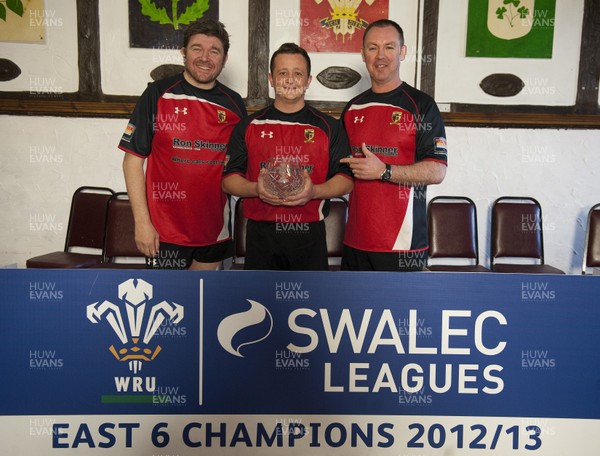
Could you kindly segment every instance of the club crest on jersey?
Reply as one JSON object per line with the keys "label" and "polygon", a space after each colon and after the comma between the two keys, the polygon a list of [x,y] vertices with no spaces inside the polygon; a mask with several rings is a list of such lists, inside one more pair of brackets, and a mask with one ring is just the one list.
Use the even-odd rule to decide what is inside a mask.
{"label": "club crest on jersey", "polygon": [[391,125],[399,125],[400,122],[402,118],[402,112],[398,111],[394,111],[393,113],[392,111],[392,118],[390,124]]}
{"label": "club crest on jersey", "polygon": [[222,110],[217,110],[217,113],[218,123],[221,124],[227,123],[226,114],[226,112]]}
{"label": "club crest on jersey", "polygon": [[307,143],[314,143],[314,139],[315,131],[314,129],[305,129],[304,132],[304,142]]}

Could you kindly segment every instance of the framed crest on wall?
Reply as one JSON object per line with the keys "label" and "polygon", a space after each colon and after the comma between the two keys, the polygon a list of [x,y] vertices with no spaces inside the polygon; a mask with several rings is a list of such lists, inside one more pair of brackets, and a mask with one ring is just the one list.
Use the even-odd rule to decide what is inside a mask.
{"label": "framed crest on wall", "polygon": [[[401,66],[401,78],[433,96],[440,105],[447,125],[483,126],[600,128],[599,102],[600,34],[600,4],[594,0],[575,0],[568,5],[550,0],[457,0],[450,2],[435,0],[388,0],[388,15],[404,28],[408,54]],[[131,46],[128,2],[101,0],[45,0],[44,8],[63,20],[62,26],[46,27],[45,45],[2,42],[3,55],[0,59],[0,114],[129,117],[140,93],[153,78],[152,72],[163,65],[181,65],[179,49],[173,44],[148,48]],[[272,96],[267,81],[269,55],[282,43],[288,41],[300,43],[310,29],[315,37],[319,26],[343,43],[357,41],[365,21],[360,8],[374,7],[379,0],[353,0],[346,11],[337,11],[325,0],[218,0],[218,15],[232,36],[230,56],[220,79],[242,95],[251,111],[265,105]],[[500,19],[506,20],[506,13],[525,15],[525,9],[538,11],[538,7],[555,2],[551,50],[548,46],[548,32],[545,36],[546,47],[535,56],[469,56],[471,52],[488,53],[466,44],[474,20],[469,14],[469,6],[481,2]],[[313,82],[306,98],[322,109],[336,115],[347,100],[369,86],[367,73],[359,53],[352,49],[339,51],[326,46],[310,53],[313,64]],[[177,12],[177,19],[192,6],[191,15],[198,14],[207,0],[181,0],[186,9]],[[147,4],[164,9],[164,22],[175,22],[173,11],[165,7],[167,0],[147,0]],[[328,10],[322,18],[318,9],[312,16],[300,7],[313,5]],[[49,82],[54,94],[30,89]],[[532,17],[517,18],[522,21],[549,19],[534,12]],[[307,19],[310,26],[302,32]],[[348,35],[351,27],[356,35]]]}
{"label": "framed crest on wall", "polygon": [[[360,52],[364,30],[370,22],[383,18],[391,18],[402,26],[409,51],[405,60],[401,66],[401,77],[411,85],[415,85],[420,52],[418,43],[419,21],[418,3],[411,0],[373,0],[369,1],[345,0],[318,1],[314,0],[279,0],[270,4],[269,56],[283,43],[288,42],[300,43],[308,51],[311,58],[313,80],[306,96],[308,100],[337,103],[343,103],[370,87],[369,77],[362,59]],[[275,95],[271,89],[268,94],[271,98]],[[342,16],[346,18],[344,23]]]}

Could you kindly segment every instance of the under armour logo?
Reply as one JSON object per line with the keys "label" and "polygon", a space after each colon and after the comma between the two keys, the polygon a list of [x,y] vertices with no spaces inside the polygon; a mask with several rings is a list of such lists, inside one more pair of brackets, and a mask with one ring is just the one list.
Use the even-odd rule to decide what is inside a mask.
{"label": "under armour logo", "polygon": [[363,123],[364,119],[364,116],[359,117],[357,116],[354,117],[354,121],[355,125],[357,123]]}
{"label": "under armour logo", "polygon": [[158,259],[155,257],[146,257],[146,266],[151,267],[158,267]]}
{"label": "under armour logo", "polygon": [[187,115],[188,108],[186,107],[183,108],[175,107],[175,113],[178,114],[181,112],[182,113],[185,115]]}
{"label": "under armour logo", "polygon": [[273,131],[261,131],[261,138],[270,137],[268,138],[273,138]]}

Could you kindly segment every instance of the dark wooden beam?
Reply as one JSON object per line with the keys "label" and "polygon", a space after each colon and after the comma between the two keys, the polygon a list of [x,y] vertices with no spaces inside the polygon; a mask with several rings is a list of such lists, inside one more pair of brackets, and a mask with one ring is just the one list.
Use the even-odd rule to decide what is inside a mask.
{"label": "dark wooden beam", "polygon": [[250,0],[249,5],[249,16],[248,21],[249,25],[248,48],[248,91],[246,103],[250,109],[266,105],[269,99],[269,89],[267,76],[269,72],[269,55],[270,51],[269,47],[270,27],[270,0]]}
{"label": "dark wooden beam", "polygon": [[78,59],[79,79],[79,84],[78,99],[85,100],[102,100],[101,79],[100,41],[98,0],[77,0]]}
{"label": "dark wooden beam", "polygon": [[439,0],[424,0],[423,7],[423,35],[421,48],[422,50],[421,63],[421,74],[420,89],[435,98],[436,61],[437,52],[439,7]]}
{"label": "dark wooden beam", "polygon": [[595,114],[572,114],[564,115],[556,113],[544,113],[514,112],[510,113],[488,110],[484,112],[443,112],[442,115],[446,126],[480,127],[489,128],[545,128],[556,129],[560,128],[575,129],[600,129],[600,116]]}
{"label": "dark wooden beam", "polygon": [[23,99],[11,98],[2,98],[0,102],[0,114],[11,115],[42,116],[79,117],[120,118],[129,118],[136,103],[137,97],[124,97],[120,100],[109,100],[114,97],[107,97],[103,102],[78,100],[73,97],[62,96],[60,99],[48,100]]}
{"label": "dark wooden beam", "polygon": [[583,114],[591,114],[599,112],[598,106],[600,67],[600,2],[597,0],[585,0],[582,33],[577,97],[576,102],[576,113]]}
{"label": "dark wooden beam", "polygon": [[[600,115],[594,114],[564,114],[553,112],[496,112],[490,109],[472,112],[442,112],[446,126],[480,127],[491,128],[539,128],[600,129]],[[72,100],[68,101],[63,98],[54,101],[46,100],[2,99],[0,106],[0,114],[74,117],[129,118],[134,107],[137,97],[124,97],[106,96],[103,102],[95,102]],[[336,117],[340,116],[344,103],[334,103],[322,101],[311,101],[310,104]],[[248,106],[249,113],[255,112],[260,106]]]}

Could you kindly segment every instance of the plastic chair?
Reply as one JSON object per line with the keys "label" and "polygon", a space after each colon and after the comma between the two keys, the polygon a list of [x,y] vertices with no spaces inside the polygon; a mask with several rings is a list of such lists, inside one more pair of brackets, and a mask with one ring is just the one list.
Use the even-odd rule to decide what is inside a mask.
{"label": "plastic chair", "polygon": [[[514,273],[565,274],[561,269],[545,264],[544,254],[542,209],[538,201],[530,197],[511,197],[505,196],[497,199],[492,205],[491,224],[491,253],[490,258],[491,268],[493,272]],[[512,259],[510,263],[498,262],[499,257],[504,261]],[[534,263],[525,264],[520,260],[532,262]]]}
{"label": "plastic chair", "polygon": [[146,258],[137,248],[135,241],[135,226],[130,202],[126,193],[120,192],[112,196],[108,203],[106,230],[105,240],[102,263],[92,266],[94,268],[137,269],[146,268]]}
{"label": "plastic chair", "polygon": [[582,269],[582,274],[587,274],[587,268],[600,268],[600,203],[595,205],[589,210],[587,220],[585,240]]}
{"label": "plastic chair", "polygon": [[325,220],[328,261],[330,270],[338,270],[340,269],[344,238],[347,219],[348,204],[345,198],[339,197],[330,200],[330,204],[329,213]]}
{"label": "plastic chair", "polygon": [[31,258],[26,261],[26,268],[87,268],[102,261],[102,251],[104,243],[106,221],[107,203],[114,193],[112,189],[104,187],[82,186],[73,193],[65,242],[64,250],[49,253]]}
{"label": "plastic chair", "polygon": [[429,252],[428,269],[432,271],[463,272],[492,272],[479,263],[477,216],[476,205],[470,198],[461,196],[439,196],[431,199],[428,205],[428,222]]}

